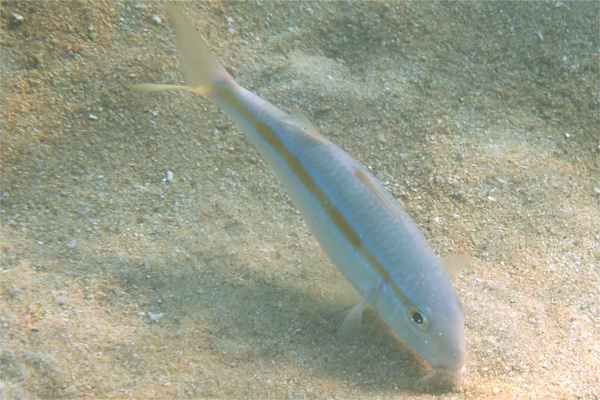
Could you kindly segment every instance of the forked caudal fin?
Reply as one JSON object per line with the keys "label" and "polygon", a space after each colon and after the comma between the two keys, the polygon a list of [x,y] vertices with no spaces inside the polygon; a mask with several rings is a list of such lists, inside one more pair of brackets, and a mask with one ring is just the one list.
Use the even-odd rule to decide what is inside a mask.
{"label": "forked caudal fin", "polygon": [[185,17],[174,5],[169,3],[166,7],[175,33],[178,56],[183,69],[186,82],[187,85],[145,84],[139,84],[131,87],[132,90],[143,92],[150,92],[174,90],[189,91],[206,97],[210,97],[213,85],[218,81],[232,80],[231,76],[215,58],[206,44],[199,36],[193,26]]}

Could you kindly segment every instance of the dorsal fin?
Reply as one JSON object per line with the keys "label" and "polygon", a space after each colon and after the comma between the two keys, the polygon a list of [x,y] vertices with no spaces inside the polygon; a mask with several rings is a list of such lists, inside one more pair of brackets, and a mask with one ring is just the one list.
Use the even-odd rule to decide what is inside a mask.
{"label": "dorsal fin", "polygon": [[406,216],[399,210],[399,205],[396,201],[392,196],[386,196],[379,190],[374,182],[360,169],[355,169],[354,173],[357,178],[379,199],[388,210],[392,214],[399,219],[404,222],[406,220]]}
{"label": "dorsal fin", "polygon": [[317,129],[312,123],[301,111],[297,106],[291,107],[291,113],[287,118],[290,123],[301,128],[305,132],[312,137],[321,141],[328,141]]}

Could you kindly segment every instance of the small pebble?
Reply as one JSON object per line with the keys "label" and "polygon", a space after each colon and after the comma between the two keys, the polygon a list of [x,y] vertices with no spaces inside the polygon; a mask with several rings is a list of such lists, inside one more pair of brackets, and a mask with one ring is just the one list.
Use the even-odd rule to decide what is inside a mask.
{"label": "small pebble", "polygon": [[495,387],[493,389],[493,394],[495,395],[499,394],[501,390],[499,389],[501,388]]}
{"label": "small pebble", "polygon": [[20,14],[16,13],[12,13],[12,24],[16,25],[20,25],[23,21],[24,23],[24,17]]}
{"label": "small pebble", "polygon": [[174,177],[173,172],[172,172],[168,170],[167,169],[166,174],[165,180],[168,181],[172,181]]}
{"label": "small pebble", "polygon": [[157,25],[158,25],[162,24],[162,20],[161,19],[157,14],[153,14],[152,17],[153,22]]}
{"label": "small pebble", "polygon": [[154,314],[152,312],[148,312],[148,314],[147,314],[150,320],[150,321],[157,322],[164,316],[164,313],[160,313]]}

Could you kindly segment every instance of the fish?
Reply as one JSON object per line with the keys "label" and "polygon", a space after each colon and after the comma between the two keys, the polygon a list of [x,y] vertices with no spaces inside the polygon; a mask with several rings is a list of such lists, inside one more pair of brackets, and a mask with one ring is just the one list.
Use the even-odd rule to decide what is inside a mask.
{"label": "fish", "polygon": [[305,222],[327,255],[361,296],[342,323],[341,332],[351,331],[360,325],[361,315],[369,303],[406,345],[427,362],[432,372],[420,380],[425,382],[438,377],[455,377],[464,369],[466,350],[463,306],[441,262],[417,226],[389,191],[364,167],[346,152],[319,133],[307,117],[295,106],[287,113],[239,85],[213,55],[207,44],[200,38],[194,27],[174,5],[167,3],[166,8],[173,26],[178,56],[185,76],[185,85],[141,84],[132,86],[133,90],[144,92],[175,90],[191,92],[212,101],[239,125],[286,189]]}

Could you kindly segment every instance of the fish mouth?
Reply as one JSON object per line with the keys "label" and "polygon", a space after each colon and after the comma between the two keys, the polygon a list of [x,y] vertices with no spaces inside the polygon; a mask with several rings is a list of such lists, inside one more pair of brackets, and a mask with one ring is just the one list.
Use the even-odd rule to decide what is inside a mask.
{"label": "fish mouth", "polygon": [[444,382],[453,381],[457,376],[462,374],[465,370],[465,366],[461,365],[460,367],[436,366],[432,367],[433,372],[420,379],[419,382],[424,384],[428,384]]}

